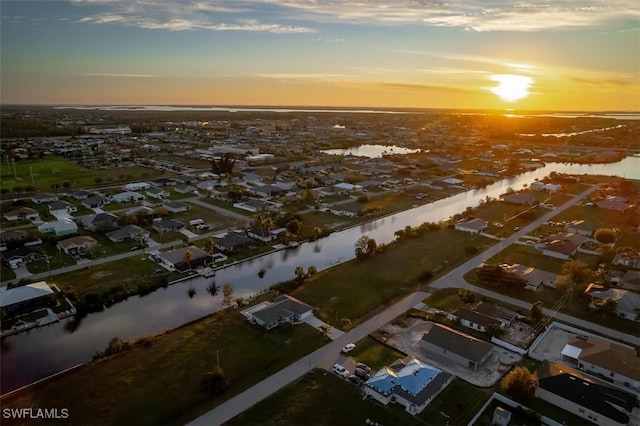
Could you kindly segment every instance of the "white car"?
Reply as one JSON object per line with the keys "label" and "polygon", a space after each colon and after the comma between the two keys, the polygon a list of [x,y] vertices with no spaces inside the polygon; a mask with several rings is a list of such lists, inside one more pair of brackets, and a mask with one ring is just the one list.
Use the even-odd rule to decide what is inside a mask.
{"label": "white car", "polygon": [[346,354],[347,353],[349,353],[355,349],[356,345],[353,343],[349,343],[342,348],[342,352]]}
{"label": "white car", "polygon": [[334,364],[333,369],[332,367],[333,372],[345,378],[349,377],[350,373],[349,371],[345,369],[342,365],[338,364]]}

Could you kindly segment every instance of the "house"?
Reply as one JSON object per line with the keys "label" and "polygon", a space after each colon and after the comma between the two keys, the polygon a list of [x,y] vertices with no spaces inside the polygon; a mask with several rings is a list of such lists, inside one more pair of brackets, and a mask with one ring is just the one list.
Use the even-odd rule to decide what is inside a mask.
{"label": "house", "polygon": [[459,319],[461,324],[469,328],[483,332],[487,331],[493,327],[504,329],[508,328],[517,317],[517,313],[485,302],[478,302],[468,307],[460,307],[454,311],[451,315]]}
{"label": "house", "polygon": [[179,184],[175,186],[174,190],[176,193],[185,194],[193,193],[196,189],[194,186],[182,184]]}
{"label": "house", "polygon": [[166,178],[159,178],[152,180],[152,185],[156,187],[160,187],[173,186],[177,185],[177,182],[172,179]]}
{"label": "house", "polygon": [[517,275],[526,280],[527,284],[526,288],[531,290],[538,291],[541,285],[553,288],[555,288],[555,282],[558,275],[550,272],[535,268],[519,264],[513,264],[502,267],[506,271]]}
{"label": "house", "polygon": [[136,192],[130,191],[125,191],[110,196],[111,200],[116,202],[123,203],[131,203],[143,201],[146,197],[142,194]]}
{"label": "house", "polygon": [[157,199],[161,199],[160,200],[168,198],[170,194],[166,191],[159,188],[151,188],[146,191],[147,196]]}
{"label": "house", "polygon": [[254,188],[250,190],[253,194],[264,197],[269,197],[279,195],[286,193],[286,190],[278,186],[274,185],[263,185]]}
{"label": "house", "polygon": [[448,185],[455,186],[462,184],[464,181],[460,179],[456,178],[444,178],[446,179],[442,179],[441,182]]}
{"label": "house", "polygon": [[340,204],[330,207],[329,211],[334,214],[340,216],[355,217],[363,214],[366,208],[363,203],[355,202],[350,202],[348,203]]}
{"label": "house", "polygon": [[80,201],[88,198],[92,196],[97,195],[96,194],[83,190],[71,190],[66,192],[67,197],[73,198]]}
{"label": "house", "polygon": [[631,414],[637,400],[636,396],[621,390],[596,382],[585,375],[571,368],[545,360],[540,365],[537,371],[538,381],[538,386],[535,391],[535,396],[580,417],[598,425],[606,426],[613,425],[629,425]]}
{"label": "house", "polygon": [[574,243],[569,240],[554,240],[544,245],[543,252],[544,255],[561,259],[566,260],[570,259],[577,251],[580,245]]}
{"label": "house", "polygon": [[610,288],[606,290],[592,290],[588,292],[588,295],[591,299],[592,304],[611,298],[617,302],[617,308],[616,313],[621,317],[633,320],[640,315],[640,294],[617,288]]}
{"label": "house", "polygon": [[111,201],[107,198],[101,195],[95,195],[93,196],[81,201],[82,205],[88,208],[99,208],[110,202]]}
{"label": "house", "polygon": [[69,214],[77,212],[77,207],[73,204],[66,201],[56,201],[48,205],[49,213],[56,218],[60,218],[69,217]]}
{"label": "house", "polygon": [[69,238],[58,242],[57,247],[67,254],[72,255],[81,255],[88,251],[93,249],[98,246],[98,242],[93,237],[86,235],[82,235]]}
{"label": "house", "polygon": [[70,219],[56,220],[58,221],[46,222],[39,225],[38,226],[37,230],[44,234],[48,234],[53,233],[57,236],[63,236],[78,233],[78,228],[77,223]]}
{"label": "house", "polygon": [[429,352],[433,352],[461,365],[475,370],[485,362],[491,354],[492,345],[435,323],[430,330],[424,334],[420,342],[422,348]]}
{"label": "house", "polygon": [[114,229],[118,227],[119,219],[116,215],[109,213],[98,213],[94,215],[86,216],[81,219],[83,228],[89,231],[105,231]]}
{"label": "house", "polygon": [[0,251],[4,251],[8,249],[10,244],[13,246],[18,245],[22,245],[28,237],[28,232],[21,230],[4,230],[0,229]]}
{"label": "house", "polygon": [[566,228],[567,232],[582,235],[587,237],[591,237],[598,228],[597,226],[591,223],[584,220],[575,220],[566,224]]}
{"label": "house", "polygon": [[366,396],[370,397],[385,405],[394,402],[404,406],[406,411],[413,415],[420,413],[443,390],[452,382],[455,376],[442,371],[411,356],[398,360],[389,366],[385,366],[366,381],[363,388]]}
{"label": "house", "polygon": [[233,204],[233,207],[252,212],[265,211],[277,211],[282,205],[274,202],[256,199],[251,198],[244,201]]}
{"label": "house", "polygon": [[152,225],[153,229],[159,232],[168,231],[176,231],[184,227],[184,223],[178,221],[173,219],[161,219],[159,220],[155,219]]}
{"label": "house", "polygon": [[627,270],[623,277],[618,285],[624,289],[633,290],[637,292],[640,291],[640,271],[634,270]]}
{"label": "house", "polygon": [[600,377],[609,382],[631,389],[640,390],[640,359],[632,347],[624,346],[596,336],[590,336],[586,338],[574,338],[565,345],[561,352],[562,360],[589,374]]}
{"label": "house", "polygon": [[478,218],[473,218],[475,219],[462,220],[456,223],[454,227],[457,230],[474,234],[478,234],[483,231],[487,227],[487,223],[485,220]]}
{"label": "house", "polygon": [[269,229],[264,227],[262,228],[254,228],[247,231],[247,236],[254,239],[267,243],[272,241],[277,237],[271,233]]}
{"label": "house", "polygon": [[173,180],[178,183],[178,185],[182,184],[183,185],[189,185],[196,182],[198,180],[196,176],[184,175],[180,175],[173,177]]}
{"label": "house", "polygon": [[22,207],[17,209],[12,210],[4,214],[5,219],[9,221],[23,220],[36,221],[40,221],[39,213],[35,209],[28,207]]}
{"label": "house", "polygon": [[225,236],[216,240],[216,248],[222,251],[227,252],[234,252],[254,245],[256,243],[251,239],[246,237],[235,232],[230,232]]}
{"label": "house", "polygon": [[52,289],[43,281],[25,285],[2,291],[0,291],[0,308],[3,312],[3,319],[8,318],[51,306],[55,305],[55,295]]}
{"label": "house", "polygon": [[494,412],[491,424],[499,426],[508,426],[510,421],[511,421],[512,413],[508,410],[498,405],[494,411]]}
{"label": "house", "polygon": [[58,196],[57,195],[45,194],[38,194],[31,197],[31,201],[35,203],[36,204],[41,204],[54,202],[59,200]]}
{"label": "house", "polygon": [[[205,251],[193,246],[188,246],[165,252],[161,252],[151,255],[152,259],[169,271],[173,271],[177,270],[182,272],[207,265],[213,262],[213,256]],[[187,262],[188,255],[191,259]]]}
{"label": "house", "polygon": [[534,195],[530,193],[524,192],[519,192],[521,193],[516,193],[503,196],[501,200],[506,203],[520,205],[532,205],[536,203],[536,199]]}
{"label": "house", "polygon": [[42,258],[43,252],[41,248],[37,246],[23,246],[1,252],[2,253],[2,258],[11,269],[16,269],[24,265]]}
{"label": "house", "polygon": [[124,190],[127,191],[135,191],[142,190],[150,188],[150,184],[143,182],[140,182],[136,183],[131,183],[124,186]]}
{"label": "house", "polygon": [[273,328],[282,323],[298,323],[313,315],[313,308],[297,299],[287,295],[282,295],[275,298],[272,303],[261,309],[248,312],[248,318],[250,322],[259,325],[268,330]]}
{"label": "house", "polygon": [[361,185],[346,183],[347,182],[342,182],[334,185],[333,186],[335,192],[340,194],[361,191],[362,189]]}
{"label": "house", "polygon": [[190,209],[189,205],[186,204],[178,201],[163,201],[162,206],[166,208],[169,212],[174,213],[186,212]]}
{"label": "house", "polygon": [[144,229],[138,226],[134,225],[127,225],[121,228],[107,233],[106,236],[113,242],[121,242],[127,240],[139,240],[141,236],[143,239],[147,239],[149,237],[150,233]]}
{"label": "house", "polygon": [[561,185],[553,184],[545,184],[544,182],[540,181],[535,181],[530,184],[530,188],[533,190],[552,192],[557,192],[561,189]]}
{"label": "house", "polygon": [[263,184],[263,181],[262,176],[252,173],[245,173],[247,174],[243,174],[242,178],[245,182],[249,184],[258,186]]}

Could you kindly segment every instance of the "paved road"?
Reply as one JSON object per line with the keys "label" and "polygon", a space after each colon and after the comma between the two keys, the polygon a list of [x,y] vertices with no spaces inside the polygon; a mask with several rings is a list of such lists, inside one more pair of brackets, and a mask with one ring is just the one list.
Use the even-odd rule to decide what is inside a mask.
{"label": "paved road", "polygon": [[340,357],[340,350],[347,343],[358,341],[419,303],[426,297],[428,293],[418,292],[411,295],[379,314],[373,317],[339,338],[293,363],[250,388],[189,423],[190,426],[203,425],[209,426],[222,424],[236,416],[278,390],[293,382],[317,366],[332,366]]}
{"label": "paved road", "polygon": [[[323,347],[304,357],[191,422],[188,426],[205,425],[219,425],[231,419],[283,387],[291,383],[317,366],[328,369],[336,362],[340,362],[344,359],[339,350],[347,343],[358,341],[389,322],[409,309],[418,305],[429,295],[425,292],[416,292]],[[519,300],[470,285],[464,279],[465,274],[503,250],[517,240],[596,190],[598,187],[592,187],[551,211],[502,241],[430,284],[430,288],[464,287],[478,293],[528,309],[531,304]],[[555,318],[595,331],[614,338],[618,338],[637,345],[640,344],[640,338],[613,330],[562,314],[556,314]],[[551,314],[550,310],[544,309],[547,315]]]}

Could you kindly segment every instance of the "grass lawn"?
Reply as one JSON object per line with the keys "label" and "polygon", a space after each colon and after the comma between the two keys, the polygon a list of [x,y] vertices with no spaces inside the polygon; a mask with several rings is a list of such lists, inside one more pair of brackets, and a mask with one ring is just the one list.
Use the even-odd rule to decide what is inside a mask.
{"label": "grass lawn", "polygon": [[323,230],[332,231],[345,228],[354,224],[358,223],[359,219],[345,216],[338,216],[331,213],[323,212],[319,211],[317,212],[313,212],[302,215],[303,226],[300,235],[313,235],[313,231],[315,227],[319,227]]}
{"label": "grass lawn", "polygon": [[227,201],[223,201],[218,199],[207,197],[201,197],[200,201],[232,211],[246,216],[249,218],[256,214],[256,213],[251,212],[233,207],[234,203]]}
{"label": "grass lawn", "polygon": [[[318,331],[305,324],[280,327],[267,331],[251,324],[236,312],[209,317],[153,339],[152,347],[135,346],[132,350],[102,362],[93,363],[51,381],[31,387],[27,390],[3,401],[3,408],[20,407],[67,407],[71,416],[60,424],[107,424],[130,425],[155,424],[184,424],[325,344],[325,340]],[[231,387],[218,397],[211,397],[200,392],[200,383],[204,375],[216,366],[216,354],[219,354],[220,364]],[[31,423],[42,424],[41,419]],[[21,420],[19,424],[30,424]]]}
{"label": "grass lawn", "polygon": [[351,199],[350,195],[338,194],[336,195],[327,196],[320,198],[320,202],[325,203],[334,203]]}
{"label": "grass lawn", "polygon": [[400,358],[404,358],[406,355],[379,342],[371,336],[368,336],[356,343],[356,347],[349,356],[358,362],[362,362],[370,366],[374,370],[378,370],[385,366],[389,365]]}
{"label": "grass lawn", "polygon": [[573,205],[553,218],[553,220],[557,222],[562,221],[584,220],[590,222],[599,227],[610,228],[617,228],[622,226],[622,216],[618,212],[610,210],[602,209],[595,207],[590,207],[582,205]]}
{"label": "grass lawn", "polygon": [[466,425],[472,419],[475,414],[490,397],[490,392],[476,387],[459,379],[454,379],[454,381],[446,388],[432,401],[418,417],[423,420],[432,425],[442,425],[446,424],[457,425]]}
{"label": "grass lawn", "polygon": [[447,312],[451,312],[463,304],[458,297],[458,288],[446,288],[437,290],[424,300],[424,303],[431,307],[442,310]]}
{"label": "grass lawn", "polygon": [[188,221],[196,219],[202,219],[207,224],[211,226],[211,230],[218,230],[225,229],[242,225],[241,221],[220,214],[213,210],[195,204],[187,203],[190,207],[189,211],[172,215],[172,217],[186,224],[193,232],[198,233],[188,226]]}
{"label": "grass lawn", "polygon": [[93,291],[100,292],[106,289],[117,285],[127,287],[135,288],[140,278],[152,275],[155,270],[162,268],[149,259],[145,260],[141,260],[141,256],[136,256],[125,259],[100,265],[91,266],[75,271],[55,276],[52,280],[61,290],[69,289],[77,295]]}
{"label": "grass lawn", "polygon": [[[492,245],[495,241],[479,236],[455,231],[450,228],[425,233],[424,237],[405,240],[394,244],[385,251],[365,260],[356,259],[319,273],[294,292],[294,296],[319,309],[317,315],[328,323],[349,329],[357,324],[362,318],[382,309],[394,300],[415,290],[420,286],[419,277],[424,271],[440,272],[467,258],[465,254],[465,247],[469,246]],[[352,324],[342,324],[342,318],[351,320]]]}
{"label": "grass lawn", "polygon": [[92,170],[86,169],[70,161],[62,159],[53,159],[35,162],[21,162],[15,164],[17,175],[22,180],[16,180],[8,168],[2,168],[2,186],[12,188],[16,185],[24,186],[31,183],[31,172],[33,172],[34,182],[40,191],[49,191],[53,184],[59,184],[61,188],[64,181],[71,181],[71,188],[78,188],[95,185],[95,178],[101,178],[105,182],[109,180],[118,181],[120,177],[129,180],[146,179],[160,175],[160,172],[153,169],[136,166],[121,169],[101,170]]}
{"label": "grass lawn", "polygon": [[57,243],[46,241],[45,240],[41,246],[45,256],[48,256],[49,260],[49,264],[48,266],[46,258],[29,263],[27,268],[32,273],[41,273],[49,271],[53,271],[62,267],[75,265],[76,263],[70,256],[57,249]]}
{"label": "grass lawn", "polygon": [[0,262],[0,281],[12,280],[16,278],[15,272],[9,267],[7,266],[5,262]]}
{"label": "grass lawn", "polygon": [[314,370],[296,382],[283,389],[226,423],[228,425],[364,425],[367,418],[384,425],[420,425],[424,423],[404,411],[403,407],[397,404],[390,404],[385,406],[375,401],[363,398],[363,394],[360,388],[338,377],[334,374],[320,370]]}

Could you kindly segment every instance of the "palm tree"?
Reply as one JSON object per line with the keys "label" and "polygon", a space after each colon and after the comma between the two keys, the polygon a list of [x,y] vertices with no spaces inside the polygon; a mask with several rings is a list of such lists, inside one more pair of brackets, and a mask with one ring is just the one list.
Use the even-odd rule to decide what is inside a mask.
{"label": "palm tree", "polygon": [[188,266],[190,270],[191,268],[191,263],[193,260],[193,255],[190,250],[186,250],[184,254],[183,260]]}
{"label": "palm tree", "polygon": [[213,254],[215,250],[215,246],[216,242],[214,238],[209,238],[205,244],[204,247],[204,249],[207,253],[212,254]]}

